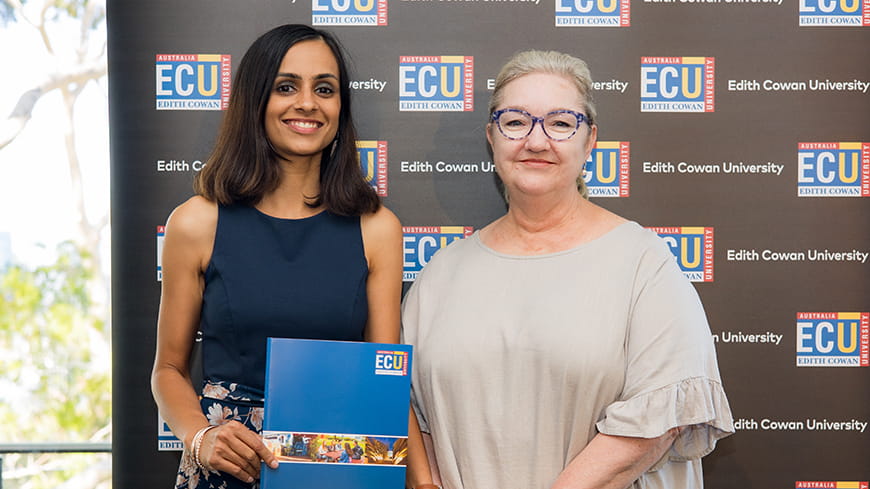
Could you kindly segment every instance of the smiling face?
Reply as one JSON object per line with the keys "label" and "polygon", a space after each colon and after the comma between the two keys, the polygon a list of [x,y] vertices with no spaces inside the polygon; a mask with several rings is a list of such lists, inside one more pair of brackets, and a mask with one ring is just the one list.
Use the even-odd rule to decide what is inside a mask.
{"label": "smiling face", "polygon": [[266,136],[280,158],[290,161],[297,160],[301,157],[318,157],[334,138],[338,129],[341,104],[339,70],[336,59],[328,45],[320,40],[307,40],[293,45],[284,56],[274,81],[265,111],[265,126]]}
{"label": "smiling face", "polygon": [[[597,127],[582,123],[574,136],[567,140],[555,141],[545,135],[540,124],[536,124],[529,136],[519,140],[511,140],[502,135],[493,122],[487,126],[487,138],[492,148],[497,171],[511,196],[518,192],[528,195],[559,195],[577,192],[577,179],[596,141]],[[537,72],[521,76],[506,84],[502,90],[501,102],[496,109],[511,108],[520,109],[540,118],[554,110],[566,109],[585,114],[583,101],[575,85],[566,77],[549,73]]]}

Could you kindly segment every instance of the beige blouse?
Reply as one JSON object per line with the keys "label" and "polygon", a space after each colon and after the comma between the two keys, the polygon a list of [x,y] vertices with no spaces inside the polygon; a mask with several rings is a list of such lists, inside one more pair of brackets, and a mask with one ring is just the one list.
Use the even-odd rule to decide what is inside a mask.
{"label": "beige blouse", "polygon": [[636,489],[691,489],[703,487],[700,458],[714,449],[717,440],[733,432],[731,412],[721,384],[714,346],[702,305],[692,284],[682,275],[665,243],[652,232],[630,221],[597,239],[563,252],[538,256],[509,256],[485,247],[477,233],[438,252],[411,287],[403,303],[403,341],[413,345],[412,398],[423,431],[431,434],[444,489],[546,489],[597,433],[653,438],[676,426],[692,426],[681,433],[668,454],[631,486]]}

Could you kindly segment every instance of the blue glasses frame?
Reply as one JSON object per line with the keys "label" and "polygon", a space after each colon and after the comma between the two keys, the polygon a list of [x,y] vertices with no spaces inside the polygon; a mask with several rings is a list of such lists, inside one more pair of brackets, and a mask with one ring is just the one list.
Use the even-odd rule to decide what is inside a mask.
{"label": "blue glasses frame", "polygon": [[[512,140],[522,140],[529,136],[534,129],[535,125],[540,123],[542,130],[547,137],[556,141],[561,141],[569,139],[574,136],[582,123],[586,123],[591,126],[591,122],[585,114],[567,109],[562,109],[549,112],[542,117],[537,117],[532,115],[525,110],[512,108],[506,108],[495,111],[491,116],[491,120],[495,123],[498,128],[500,133],[506,138]],[[574,130],[568,135],[562,138],[558,138],[554,137],[548,133],[545,127],[544,122],[546,118],[554,114],[559,114],[562,113],[568,113],[574,115],[577,120]],[[500,116],[507,112],[514,112],[522,114],[530,118],[532,122],[527,133],[520,137],[514,137],[508,136],[502,128],[499,122]]]}

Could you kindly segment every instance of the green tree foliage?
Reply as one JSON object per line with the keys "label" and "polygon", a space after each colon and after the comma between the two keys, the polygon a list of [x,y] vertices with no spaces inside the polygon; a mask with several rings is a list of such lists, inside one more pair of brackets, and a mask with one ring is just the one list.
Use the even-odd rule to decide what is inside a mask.
{"label": "green tree foliage", "polygon": [[[99,256],[108,221],[107,208],[90,219],[85,211],[87,191],[79,158],[75,122],[76,102],[85,88],[106,81],[105,2],[100,0],[0,0],[0,28],[14,24],[34,30],[36,41],[13,49],[40,50],[57,61],[38,65],[50,68],[31,86],[9,96],[18,101],[10,114],[0,114],[0,152],[15,144],[16,138],[27,130],[37,104],[55,104],[45,112],[57,121],[69,173],[71,200],[55,203],[74,209],[74,230],[69,242],[59,245],[55,263],[35,268],[16,264],[0,270],[0,443],[110,442],[111,438],[111,371],[107,273]],[[42,453],[33,455],[0,454],[4,458],[1,486],[5,489],[93,489],[111,487],[111,455]],[[40,161],[38,148],[31,148],[34,161]],[[51,93],[60,94],[60,101],[44,96]],[[39,182],[21,182],[38,189]],[[0,158],[0,176],[5,169]],[[45,144],[58,144],[53,138]]]}
{"label": "green tree foliage", "polygon": [[[0,274],[0,368],[3,377],[0,386],[0,432],[5,443],[61,442],[80,442],[84,439],[96,442],[109,442],[111,432],[111,390],[109,346],[104,335],[103,314],[93,308],[87,291],[92,272],[87,266],[89,254],[70,241],[58,246],[58,260],[53,264],[30,269],[14,264]],[[27,488],[58,487],[62,481],[81,471],[83,467],[69,467],[92,463],[56,455],[31,458],[7,455],[4,464],[4,487],[15,487],[15,475],[28,476]]]}

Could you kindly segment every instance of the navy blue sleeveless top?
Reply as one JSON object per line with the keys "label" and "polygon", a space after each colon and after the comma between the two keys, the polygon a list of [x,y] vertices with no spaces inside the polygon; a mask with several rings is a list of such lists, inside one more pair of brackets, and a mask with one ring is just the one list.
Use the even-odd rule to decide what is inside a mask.
{"label": "navy blue sleeveless top", "polygon": [[211,260],[206,271],[201,316],[203,379],[205,383],[227,384],[232,383],[262,400],[265,373],[266,337],[362,341],[368,314],[366,287],[368,269],[364,251],[359,218],[339,216],[326,211],[304,219],[282,219],[269,216],[248,205],[219,206],[219,215]]}

